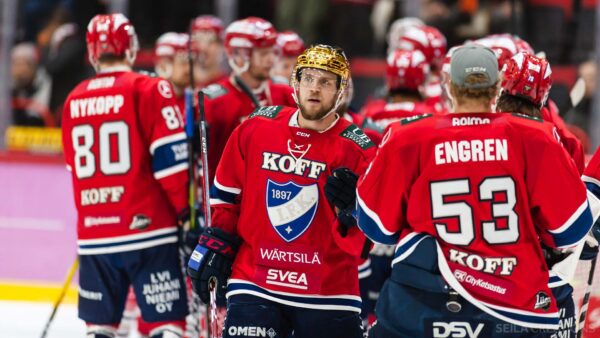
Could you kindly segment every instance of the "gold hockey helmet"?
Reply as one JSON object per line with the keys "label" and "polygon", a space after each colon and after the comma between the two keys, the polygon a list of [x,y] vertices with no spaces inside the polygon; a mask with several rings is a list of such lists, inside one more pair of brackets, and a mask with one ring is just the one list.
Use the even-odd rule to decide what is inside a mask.
{"label": "gold hockey helmet", "polygon": [[293,82],[299,82],[300,70],[307,68],[314,68],[319,69],[333,73],[339,76],[340,80],[339,87],[338,89],[342,91],[346,88],[350,74],[349,62],[344,53],[341,49],[327,45],[321,44],[312,46],[305,50],[298,56],[296,65],[293,74]]}

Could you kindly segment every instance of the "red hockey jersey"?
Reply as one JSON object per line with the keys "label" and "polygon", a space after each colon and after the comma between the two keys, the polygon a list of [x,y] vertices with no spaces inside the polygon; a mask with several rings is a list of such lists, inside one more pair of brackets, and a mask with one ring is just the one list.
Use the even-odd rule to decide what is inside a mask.
{"label": "red hockey jersey", "polygon": [[585,155],[582,144],[579,140],[567,127],[564,121],[560,116],[556,104],[551,100],[549,100],[548,107],[543,107],[541,110],[543,120],[553,123],[556,126],[556,130],[560,138],[561,142],[574,161],[580,173],[583,173],[585,166]]}
{"label": "red hockey jersey", "polygon": [[400,102],[396,103],[386,103],[380,110],[371,109],[365,117],[365,121],[363,125],[366,128],[375,130],[381,133],[392,123],[397,122],[403,119],[419,115],[436,112],[434,108],[427,104],[419,102]]}
{"label": "red hockey jersey", "polygon": [[[247,94],[234,84],[231,78],[225,78],[217,83],[210,85],[203,89],[205,96],[205,108],[206,118],[208,125],[208,154],[209,182],[213,181],[216,169],[227,141],[233,130],[257,108]],[[266,105],[273,105],[296,106],[292,95],[293,89],[286,85],[274,84],[269,81],[263,93],[264,97],[258,97],[259,100],[265,100]]]}
{"label": "red hockey jersey", "polygon": [[251,294],[288,305],[315,309],[360,311],[361,301],[359,296],[357,267],[360,251],[366,239],[356,226],[343,238],[339,235],[336,213],[324,194],[323,187],[334,168],[346,167],[361,175],[364,171],[376,148],[359,127],[340,117],[327,131],[319,132],[297,127],[297,109],[279,106],[262,107],[235,130],[228,142],[218,167],[211,195],[212,216],[213,225],[240,236],[243,240],[233,266],[233,272],[228,284],[228,296],[239,294]]}
{"label": "red hockey jersey", "polygon": [[442,115],[425,115],[407,119],[390,126],[369,169],[358,183],[358,226],[374,241],[386,244],[398,243],[393,264],[398,263],[410,255],[416,244],[425,236],[433,236],[438,242],[438,266],[446,282],[464,298],[487,313],[510,323],[526,327],[558,329],[558,312],[548,287],[549,275],[539,243],[540,239],[550,247],[566,248],[578,244],[590,229],[592,221],[585,190],[573,161],[553,137],[553,126],[541,120],[518,114],[465,113]]}
{"label": "red hockey jersey", "polygon": [[586,167],[584,172],[582,178],[587,188],[588,192],[588,199],[593,216],[594,220],[598,219],[600,215],[600,148],[598,148]]}
{"label": "red hockey jersey", "polygon": [[126,71],[102,73],[81,83],[70,93],[64,104],[62,126],[64,153],[67,167],[72,173],[75,201],[78,212],[78,238],[79,254],[101,254],[134,250],[177,241],[176,213],[187,205],[187,163],[188,153],[182,119],[179,113],[172,88],[168,81]]}

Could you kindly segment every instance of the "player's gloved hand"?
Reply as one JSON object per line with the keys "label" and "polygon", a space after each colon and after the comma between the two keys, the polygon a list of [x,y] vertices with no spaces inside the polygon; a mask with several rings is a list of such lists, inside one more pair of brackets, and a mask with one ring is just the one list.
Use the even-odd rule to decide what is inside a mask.
{"label": "player's gloved hand", "polygon": [[209,288],[210,283],[214,280],[216,284],[217,301],[224,301],[227,288],[227,281],[231,273],[233,262],[238,249],[241,243],[241,239],[218,228],[205,228],[200,237],[198,243],[189,260],[187,268],[187,272],[192,280],[192,287],[204,303],[208,303],[210,299]]}
{"label": "player's gloved hand", "polygon": [[328,177],[327,181],[324,187],[325,194],[330,203],[334,205],[338,214],[338,220],[341,226],[339,230],[342,237],[347,235],[348,228],[356,226],[356,220],[353,215],[356,199],[356,187],[358,179],[358,176],[348,168],[340,168],[333,170],[332,175]]}
{"label": "player's gloved hand", "polygon": [[331,203],[341,211],[350,207],[354,208],[356,197],[356,187],[358,179],[358,176],[348,168],[340,168],[333,170],[332,175],[328,177],[327,181],[324,187],[325,194],[330,203]]}
{"label": "player's gloved hand", "polygon": [[585,242],[580,258],[582,260],[592,260],[596,259],[599,250],[600,234],[600,217],[593,225],[588,234],[586,235]]}
{"label": "player's gloved hand", "polygon": [[200,210],[196,209],[195,220],[195,227],[191,230],[190,217],[190,212],[189,208],[186,208],[180,212],[178,216],[178,225],[179,249],[184,259],[184,263],[188,261],[190,256],[198,243],[199,237],[203,230],[204,226],[204,220],[203,215]]}
{"label": "player's gloved hand", "polygon": [[545,244],[541,243],[542,251],[544,254],[545,260],[548,268],[551,269],[555,264],[560,262],[566,259],[569,255],[573,253],[573,249],[564,249],[566,250],[555,249],[545,245]]}

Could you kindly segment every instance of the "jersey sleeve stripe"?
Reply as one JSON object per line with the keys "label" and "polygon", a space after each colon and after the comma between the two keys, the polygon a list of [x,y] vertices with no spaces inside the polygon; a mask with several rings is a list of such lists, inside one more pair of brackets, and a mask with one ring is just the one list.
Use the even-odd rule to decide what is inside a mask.
{"label": "jersey sleeve stripe", "polygon": [[188,163],[184,162],[168,168],[162,170],[154,173],[154,177],[158,180],[163,178],[177,173],[188,169]]}
{"label": "jersey sleeve stripe", "polygon": [[392,262],[392,266],[399,262],[400,262],[412,254],[416,248],[419,243],[423,240],[429,236],[427,234],[419,233],[411,233],[403,238],[398,245],[395,252],[395,257]]}
{"label": "jersey sleeve stripe", "polygon": [[188,152],[187,145],[184,140],[179,140],[163,144],[155,149],[152,159],[152,168],[155,178],[158,179],[180,171],[172,168],[182,168],[182,164],[186,164],[185,169],[187,169],[188,157]]}
{"label": "jersey sleeve stripe", "polygon": [[151,143],[149,151],[150,151],[150,154],[154,155],[154,153],[158,148],[168,144],[186,140],[186,135],[184,132],[180,132],[175,134],[163,137],[156,140]]}
{"label": "jersey sleeve stripe", "polygon": [[555,230],[549,230],[549,232],[552,236],[557,247],[562,248],[573,246],[583,239],[592,226],[593,220],[587,199],[583,203],[567,221],[567,222],[557,229]]}
{"label": "jersey sleeve stripe", "polygon": [[227,192],[232,194],[236,194],[237,195],[241,193],[241,189],[233,187],[228,187],[223,185],[218,182],[216,178],[214,180],[214,186],[218,188],[219,190]]}
{"label": "jersey sleeve stripe", "polygon": [[358,226],[365,235],[375,242],[391,245],[398,243],[399,234],[388,231],[383,225],[379,217],[375,212],[368,208],[359,195],[357,193],[357,206]]}
{"label": "jersey sleeve stripe", "polygon": [[588,202],[590,206],[590,208],[594,221],[598,219],[600,215],[600,199],[589,190],[587,190]]}
{"label": "jersey sleeve stripe", "polygon": [[220,189],[217,185],[215,180],[215,185],[212,186],[210,190],[210,201],[211,205],[222,204],[235,204],[238,194],[232,193],[228,191]]}

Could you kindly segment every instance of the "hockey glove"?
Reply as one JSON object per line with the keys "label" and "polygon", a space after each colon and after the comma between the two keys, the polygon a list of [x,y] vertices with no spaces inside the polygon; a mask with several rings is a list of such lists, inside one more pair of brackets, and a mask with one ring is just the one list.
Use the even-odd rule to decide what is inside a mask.
{"label": "hockey glove", "polygon": [[340,224],[339,232],[342,237],[346,237],[349,228],[357,225],[353,213],[355,207],[356,195],[356,187],[358,179],[358,176],[348,168],[338,168],[333,171],[331,176],[328,178],[324,188],[327,199],[337,208],[338,216],[338,220]]}
{"label": "hockey glove", "polygon": [[180,212],[178,216],[178,225],[179,249],[183,258],[183,262],[187,262],[198,243],[199,236],[203,232],[204,224],[204,219],[201,210],[196,209],[196,225],[194,229],[190,229],[190,215],[189,208],[186,208]]}
{"label": "hockey glove", "polygon": [[324,188],[325,194],[329,202],[331,203],[340,210],[344,210],[350,208],[354,208],[356,197],[356,187],[358,179],[358,176],[348,168],[340,168],[333,170],[332,175],[328,177],[327,181]]}
{"label": "hockey glove", "polygon": [[210,299],[209,285],[213,279],[216,283],[217,301],[224,301],[227,288],[227,281],[231,274],[233,262],[238,249],[241,243],[241,239],[218,228],[206,228],[201,234],[197,245],[190,258],[188,263],[187,272],[192,280],[192,285],[193,289],[204,303],[208,303]]}
{"label": "hockey glove", "polygon": [[586,236],[585,243],[580,258],[582,260],[592,260],[596,259],[599,250],[600,234],[600,217],[593,225],[589,232]]}

